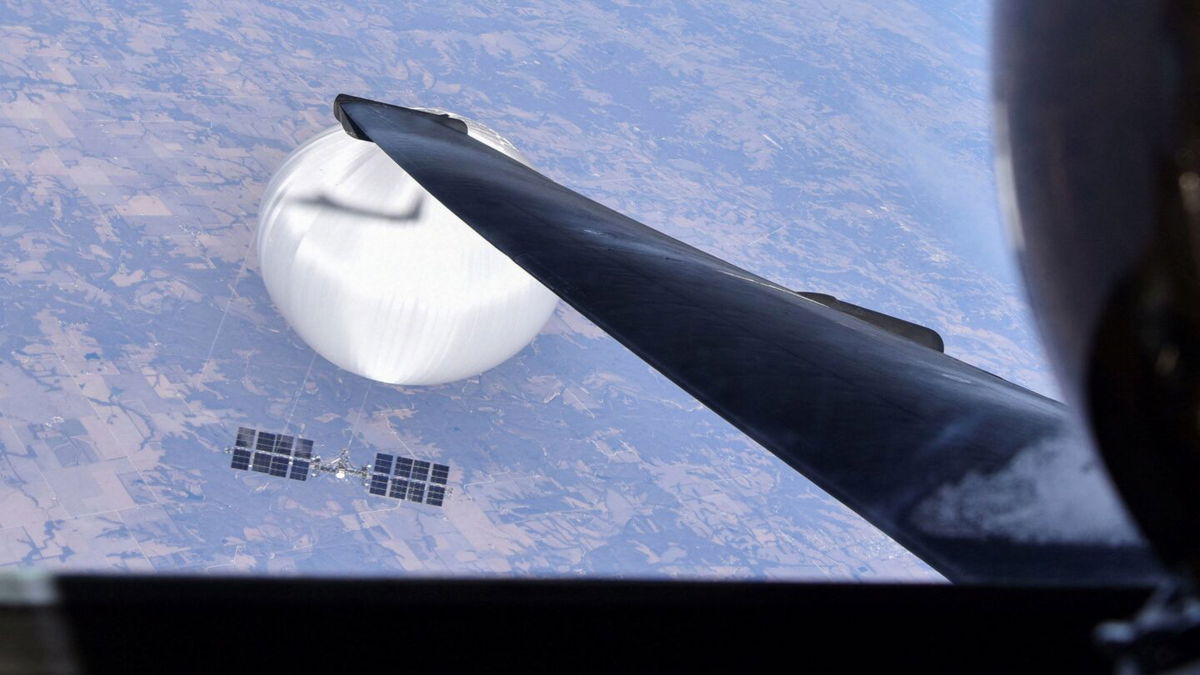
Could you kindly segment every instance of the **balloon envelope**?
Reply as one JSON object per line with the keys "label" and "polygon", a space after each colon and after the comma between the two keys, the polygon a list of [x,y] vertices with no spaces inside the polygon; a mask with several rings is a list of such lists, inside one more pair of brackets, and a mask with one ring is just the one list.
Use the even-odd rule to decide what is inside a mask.
{"label": "balloon envelope", "polygon": [[[336,125],[303,144],[286,159],[264,193],[259,221],[258,250],[261,271],[270,296],[293,329],[318,353],[342,368],[379,382],[414,385],[443,383],[470,377],[501,363],[529,344],[556,307],[557,297],[483,239],[425,191],[374,144],[350,138]],[[525,161],[509,143],[483,126],[467,121],[470,135],[519,161]]]}

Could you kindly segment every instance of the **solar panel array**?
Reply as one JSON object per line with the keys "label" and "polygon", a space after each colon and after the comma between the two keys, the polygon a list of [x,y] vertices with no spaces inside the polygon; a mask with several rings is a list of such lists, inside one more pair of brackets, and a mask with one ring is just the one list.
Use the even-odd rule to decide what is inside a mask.
{"label": "solar panel array", "polygon": [[369,490],[371,494],[438,506],[442,506],[445,498],[449,469],[447,465],[380,453],[376,455],[370,479]]}
{"label": "solar panel array", "polygon": [[288,435],[259,431],[241,426],[238,431],[232,454],[231,468],[241,470],[249,470],[302,481],[306,480],[311,464],[313,441]]}

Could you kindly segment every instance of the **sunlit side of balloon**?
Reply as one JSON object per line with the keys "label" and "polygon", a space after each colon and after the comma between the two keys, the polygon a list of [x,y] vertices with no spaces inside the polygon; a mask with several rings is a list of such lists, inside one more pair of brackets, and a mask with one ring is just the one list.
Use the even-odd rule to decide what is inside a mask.
{"label": "sunlit side of balloon", "polygon": [[[352,139],[336,126],[307,141],[287,158],[266,189],[259,214],[258,251],[261,272],[270,296],[291,327],[317,352],[340,367],[376,381],[412,385],[438,384],[470,377],[498,365],[521,350],[535,337],[554,310],[558,298],[446,209],[372,143]],[[471,136],[517,160],[524,161],[513,146],[486,127],[467,121]]]}

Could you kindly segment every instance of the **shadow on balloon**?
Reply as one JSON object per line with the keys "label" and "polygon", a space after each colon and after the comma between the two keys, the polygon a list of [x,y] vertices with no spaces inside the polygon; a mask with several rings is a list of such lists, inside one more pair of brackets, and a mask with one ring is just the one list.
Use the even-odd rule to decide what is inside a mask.
{"label": "shadow on balloon", "polygon": [[398,213],[391,213],[358,207],[332,198],[325,194],[314,197],[298,200],[299,205],[323,209],[331,209],[358,217],[379,220],[391,221],[396,223],[415,224],[420,221],[426,197],[422,194],[418,194],[413,204],[408,210]]}

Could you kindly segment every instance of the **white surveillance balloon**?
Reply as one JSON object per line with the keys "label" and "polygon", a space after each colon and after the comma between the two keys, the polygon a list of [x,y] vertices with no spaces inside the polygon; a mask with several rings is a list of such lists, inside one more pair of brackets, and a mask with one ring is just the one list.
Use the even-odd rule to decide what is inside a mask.
{"label": "white surveillance balloon", "polygon": [[[438,384],[473,376],[497,365],[517,353],[535,337],[554,310],[558,298],[482,238],[422,188],[373,143],[354,140],[336,125],[303,144],[287,158],[266,189],[259,218],[258,249],[261,272],[270,296],[293,329],[318,353],[342,368],[379,382],[414,385]],[[471,136],[525,164],[514,147],[488,128],[465,119]]]}

